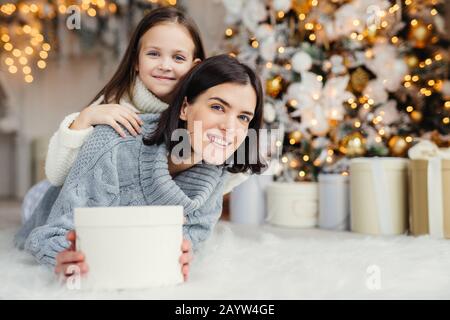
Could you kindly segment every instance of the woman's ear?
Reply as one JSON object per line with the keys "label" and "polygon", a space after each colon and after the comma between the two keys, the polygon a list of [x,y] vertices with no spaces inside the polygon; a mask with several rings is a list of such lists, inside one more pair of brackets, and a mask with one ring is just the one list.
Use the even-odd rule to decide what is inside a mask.
{"label": "woman's ear", "polygon": [[182,107],[181,108],[179,118],[184,121],[187,121],[187,108],[188,106],[187,99],[185,96]]}

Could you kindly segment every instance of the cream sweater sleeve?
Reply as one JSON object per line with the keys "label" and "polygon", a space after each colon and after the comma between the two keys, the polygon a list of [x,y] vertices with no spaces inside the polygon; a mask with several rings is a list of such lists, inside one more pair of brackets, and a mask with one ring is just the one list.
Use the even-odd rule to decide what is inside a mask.
{"label": "cream sweater sleeve", "polygon": [[53,135],[50,140],[48,151],[45,164],[45,174],[52,185],[59,186],[63,184],[76,158],[81,147],[87,139],[94,129],[92,126],[83,130],[72,130],[68,128],[79,114],[79,112],[68,115],[62,122],[58,130]]}

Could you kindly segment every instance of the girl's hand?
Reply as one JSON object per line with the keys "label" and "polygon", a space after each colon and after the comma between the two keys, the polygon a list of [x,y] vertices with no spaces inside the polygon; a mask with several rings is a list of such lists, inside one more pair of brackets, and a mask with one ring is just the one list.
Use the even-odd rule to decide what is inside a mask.
{"label": "girl's hand", "polygon": [[76,130],[82,130],[94,125],[103,124],[109,125],[123,137],[125,137],[125,133],[119,124],[123,125],[134,137],[141,133],[141,127],[143,122],[136,113],[125,107],[118,104],[101,104],[99,105],[86,107],[73,122],[69,128]]}
{"label": "girl's hand", "polygon": [[179,261],[181,265],[181,269],[184,279],[184,281],[187,281],[188,277],[189,269],[189,265],[192,261],[193,260],[193,256],[191,246],[191,244],[189,240],[183,239],[181,247],[182,254],[180,257]]}
{"label": "girl's hand", "polygon": [[71,243],[70,248],[66,250],[61,252],[56,256],[56,260],[55,273],[66,277],[70,276],[74,273],[73,266],[77,266],[80,274],[82,275],[87,273],[89,269],[87,264],[85,260],[84,254],[80,251],[75,251],[76,245],[76,235],[75,231],[69,231],[66,237]]}

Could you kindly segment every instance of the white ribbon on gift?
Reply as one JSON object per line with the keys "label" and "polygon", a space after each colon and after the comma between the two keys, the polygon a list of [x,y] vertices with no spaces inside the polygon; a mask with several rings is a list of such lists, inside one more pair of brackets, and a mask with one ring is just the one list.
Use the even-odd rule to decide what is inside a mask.
{"label": "white ribbon on gift", "polygon": [[443,195],[442,184],[441,163],[442,157],[434,157],[428,160],[427,172],[428,208],[429,234],[432,236],[442,238],[444,237],[443,228]]}
{"label": "white ribbon on gift", "polygon": [[423,140],[413,147],[408,152],[409,158],[416,160],[428,160],[427,171],[427,191],[428,211],[429,233],[432,237],[444,238],[443,221],[443,215],[444,211],[443,204],[443,197],[441,163],[443,159],[450,159],[450,148],[444,149],[440,149],[432,142],[427,140]]}
{"label": "white ribbon on gift", "polygon": [[394,234],[394,231],[392,217],[393,216],[392,203],[390,197],[390,193],[388,189],[386,174],[382,161],[375,158],[371,163],[371,167],[373,176],[376,206],[378,211],[378,219],[379,233],[385,235]]}

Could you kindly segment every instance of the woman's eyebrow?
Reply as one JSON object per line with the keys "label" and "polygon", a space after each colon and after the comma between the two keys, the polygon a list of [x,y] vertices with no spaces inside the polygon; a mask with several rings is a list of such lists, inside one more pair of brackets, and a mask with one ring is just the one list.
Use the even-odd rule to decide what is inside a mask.
{"label": "woman's eyebrow", "polygon": [[[231,108],[231,105],[226,101],[219,97],[212,97],[207,100],[217,100],[219,101],[226,106],[226,107]],[[254,113],[247,111],[243,111],[241,112],[250,116],[253,116],[254,114]]]}

